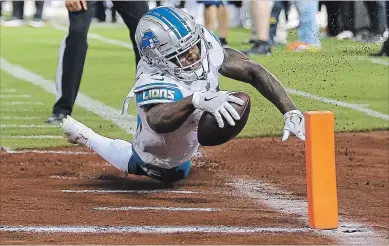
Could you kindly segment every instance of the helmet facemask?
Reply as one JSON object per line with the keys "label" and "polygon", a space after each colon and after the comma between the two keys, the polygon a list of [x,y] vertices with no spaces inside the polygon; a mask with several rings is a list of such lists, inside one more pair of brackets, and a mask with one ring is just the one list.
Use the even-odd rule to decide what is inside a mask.
{"label": "helmet facemask", "polygon": [[[184,82],[191,82],[197,80],[206,79],[207,74],[210,70],[209,65],[209,44],[205,40],[204,36],[202,35],[201,30],[196,40],[188,45],[184,48],[165,56],[162,55],[154,60],[154,65],[174,76],[177,79]],[[188,52],[194,52],[190,49],[197,49],[198,53],[198,59],[191,61],[184,59]],[[186,64],[182,63],[183,60]]]}
{"label": "helmet facemask", "polygon": [[[176,54],[175,54],[167,59],[176,66],[173,70],[174,76],[184,81],[189,82],[202,79],[206,79],[206,76],[209,71],[209,59],[208,61],[209,49],[201,36],[196,42],[189,47]],[[189,52],[197,53],[198,58],[192,61],[185,58],[186,57],[190,57]]]}

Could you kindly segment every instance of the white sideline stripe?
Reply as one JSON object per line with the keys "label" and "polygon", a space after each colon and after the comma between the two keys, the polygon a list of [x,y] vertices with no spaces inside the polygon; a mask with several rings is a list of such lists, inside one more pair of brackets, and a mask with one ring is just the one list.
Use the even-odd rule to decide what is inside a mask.
{"label": "white sideline stripe", "polygon": [[[94,39],[99,41],[115,45],[123,47],[129,49],[133,49],[133,47],[131,43],[128,43],[123,41],[107,38],[103,36],[101,36],[97,34],[92,33],[88,33],[88,38]],[[54,29],[62,31],[68,31],[68,28],[65,26],[57,24],[53,22],[50,23]]]}
{"label": "white sideline stripe", "polygon": [[61,151],[43,150],[27,150],[15,151],[7,149],[5,151],[6,153],[15,154],[33,153],[51,154],[55,154],[72,155],[90,154],[94,154],[89,152],[73,151]]}
{"label": "white sideline stripe", "polygon": [[[126,131],[131,134],[134,134],[135,130],[136,122],[136,117],[126,114],[121,116],[121,115],[121,111],[110,107],[99,101],[92,99],[80,92],[79,91],[76,103],[85,109],[90,111],[98,115],[106,120],[109,120],[113,122],[122,129]],[[0,60],[0,66],[3,71],[7,73],[16,78],[29,82],[42,88],[46,91],[52,94],[56,95],[56,88],[54,82],[46,79],[41,76],[30,71],[20,66],[11,64],[8,61],[1,57]],[[120,118],[116,116],[120,116]]]}
{"label": "white sideline stripe", "polygon": [[13,93],[16,92],[16,89],[0,89],[0,93],[1,92]]}
{"label": "white sideline stripe", "polygon": [[0,94],[0,98],[29,98],[32,96],[27,94],[13,95],[8,95]]}
{"label": "white sideline stripe", "polygon": [[370,60],[372,63],[379,64],[387,66],[389,66],[389,62],[387,61],[375,58],[370,58]]}
{"label": "white sideline stripe", "polygon": [[[279,212],[292,215],[298,215],[298,218],[302,223],[307,224],[308,220],[308,206],[307,201],[282,190],[274,186],[257,180],[237,179],[231,184],[242,194],[255,199],[259,203]],[[367,245],[378,244],[383,245],[383,244],[387,245],[388,241],[385,236],[378,233],[368,226],[363,224],[355,223],[339,215],[339,228],[335,230],[312,230],[316,233],[333,238],[343,245],[358,244]]]}
{"label": "white sideline stripe", "polygon": [[222,211],[222,209],[214,208],[200,208],[180,207],[140,207],[128,206],[126,207],[99,207],[93,208],[93,210],[104,211],[122,211],[141,210],[150,210],[169,211],[188,211],[207,212]]}
{"label": "white sideline stripe", "polygon": [[7,108],[3,109],[2,107],[1,112],[31,112],[31,109],[21,108]]}
{"label": "white sideline stripe", "polygon": [[0,128],[58,128],[61,126],[57,125],[37,125],[33,124],[29,125],[25,125],[9,124],[2,124],[1,123]]}
{"label": "white sideline stripe", "polygon": [[153,193],[166,193],[185,194],[195,194],[199,193],[194,191],[178,190],[174,190],[160,189],[158,190],[155,189],[151,190],[62,190],[62,192],[67,193],[138,193],[142,194]]}
{"label": "white sideline stripe", "polygon": [[57,175],[53,175],[48,178],[57,179],[66,179],[71,180],[80,179],[76,177],[61,176]]}
{"label": "white sideline stripe", "polygon": [[223,226],[8,226],[0,225],[0,232],[17,232],[50,233],[138,233],[151,234],[174,233],[236,233],[234,234],[243,233],[284,233],[307,232],[311,230],[307,228],[293,228],[271,227],[245,227]]}
{"label": "white sideline stripe", "polygon": [[297,95],[316,100],[320,101],[320,102],[332,104],[338,106],[339,106],[361,112],[367,115],[385,120],[389,120],[389,115],[372,110],[364,107],[359,104],[353,104],[328,98],[323,97],[305,92],[301,91],[291,88],[286,88],[287,92],[294,95]]}
{"label": "white sideline stripe", "polygon": [[[24,101],[26,102],[18,101],[15,101],[11,102],[3,102],[0,104],[7,105],[43,105],[43,102],[32,102]],[[1,66],[3,65],[2,63]]]}
{"label": "white sideline stripe", "polygon": [[355,59],[358,60],[366,60],[372,63],[388,66],[389,66],[389,61],[387,61],[377,58],[362,56],[356,56]]}
{"label": "white sideline stripe", "polygon": [[0,138],[4,138],[19,139],[59,139],[63,138],[62,136],[52,135],[37,135],[35,136],[0,136]]}
{"label": "white sideline stripe", "polygon": [[29,116],[24,117],[14,116],[15,117],[11,116],[1,116],[1,119],[6,120],[26,120],[41,119],[41,117],[27,117]]}

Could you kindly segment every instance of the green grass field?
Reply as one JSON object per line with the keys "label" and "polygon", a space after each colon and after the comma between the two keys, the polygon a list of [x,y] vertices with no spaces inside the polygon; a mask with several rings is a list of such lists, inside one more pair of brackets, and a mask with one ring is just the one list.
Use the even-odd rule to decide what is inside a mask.
{"label": "green grass field", "polygon": [[[388,93],[389,69],[386,64],[374,64],[366,58],[368,54],[379,49],[378,45],[355,43],[351,41],[340,41],[329,39],[323,41],[323,51],[318,53],[289,53],[282,47],[273,48],[273,55],[269,57],[251,57],[256,61],[261,63],[279,78],[285,87],[294,89],[330,99],[337,100],[388,115],[389,107]],[[24,125],[45,125],[44,121],[50,115],[55,96],[37,86],[9,75],[6,70],[1,68],[0,100],[1,146],[16,148],[38,148],[68,145],[63,138],[44,139],[19,139],[14,136],[62,136],[60,127],[43,128],[33,127],[28,128]],[[132,51],[120,46],[109,44],[89,38],[89,49],[80,91],[92,99],[99,101],[120,111],[122,102],[134,83],[134,56]],[[56,74],[59,45],[66,32],[49,27],[41,29],[35,29],[27,27],[15,28],[1,27],[1,57],[13,65],[17,65],[37,74],[54,83]],[[281,134],[283,125],[282,115],[254,89],[248,85],[221,77],[221,86],[223,90],[248,91],[252,99],[252,110],[248,124],[240,136],[249,137]],[[336,114],[336,131],[354,131],[380,129],[389,127],[388,121],[353,109],[326,103],[296,95],[290,95],[302,111],[315,110],[330,110]],[[116,138],[131,139],[131,135],[114,124],[76,105],[72,116],[104,135]],[[90,32],[107,38],[129,42],[128,31],[125,27],[111,28],[98,28],[92,27]],[[241,42],[249,37],[249,31],[241,29],[230,30],[229,38],[230,46],[240,49],[249,48]],[[129,113],[136,114],[134,106],[130,106]],[[290,41],[297,36],[293,32],[290,36]],[[377,58],[387,63],[389,59]]]}

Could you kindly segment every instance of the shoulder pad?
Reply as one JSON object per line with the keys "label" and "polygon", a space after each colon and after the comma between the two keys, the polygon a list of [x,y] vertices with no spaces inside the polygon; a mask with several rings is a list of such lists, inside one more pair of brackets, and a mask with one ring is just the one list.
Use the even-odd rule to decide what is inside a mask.
{"label": "shoulder pad", "polygon": [[207,42],[211,43],[211,47],[212,46],[209,51],[209,55],[210,61],[214,66],[219,67],[223,63],[224,59],[224,53],[223,48],[220,43],[219,38],[210,30],[204,27],[203,28],[204,32],[204,36]]}

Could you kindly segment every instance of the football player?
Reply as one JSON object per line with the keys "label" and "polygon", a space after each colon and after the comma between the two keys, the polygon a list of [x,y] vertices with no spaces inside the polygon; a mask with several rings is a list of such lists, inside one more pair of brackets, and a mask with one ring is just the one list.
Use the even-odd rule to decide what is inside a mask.
{"label": "football player", "polygon": [[139,175],[145,175],[167,183],[178,181],[186,177],[189,172],[191,159],[198,151],[197,129],[199,120],[204,110],[214,115],[220,127],[224,127],[223,117],[229,125],[234,125],[239,116],[230,103],[244,104],[242,100],[227,92],[219,90],[219,74],[229,78],[251,84],[284,115],[283,142],[292,134],[305,141],[304,117],[294,104],[277,78],[262,66],[235,49],[229,48],[222,48],[217,37],[211,31],[196,23],[193,18],[181,10],[169,7],[158,7],[147,12],[140,20],[136,32],[136,41],[142,58],[138,65],[135,85],[123,103],[123,111],[127,110],[129,101],[134,97],[138,116],[138,122],[136,132],[131,142],[107,138],[96,133],[86,126],[69,116],[63,120],[62,127],[69,141],[87,146],[122,172]]}

